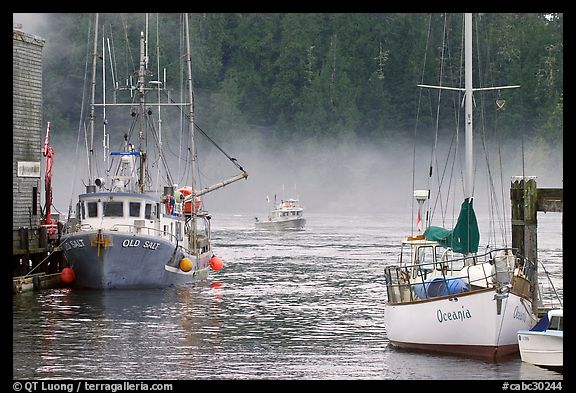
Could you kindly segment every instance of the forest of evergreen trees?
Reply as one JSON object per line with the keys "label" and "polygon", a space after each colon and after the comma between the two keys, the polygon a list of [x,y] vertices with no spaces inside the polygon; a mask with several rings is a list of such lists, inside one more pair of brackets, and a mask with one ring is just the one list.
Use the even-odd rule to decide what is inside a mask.
{"label": "forest of evergreen trees", "polygon": [[[460,65],[462,60],[462,14],[395,13],[391,14],[354,13],[212,13],[191,15],[191,43],[197,123],[217,140],[236,137],[247,138],[253,133],[275,145],[293,138],[304,140],[368,140],[375,144],[386,143],[395,139],[412,137],[417,116],[421,125],[435,125],[439,91],[417,88],[418,83],[463,87]],[[483,112],[477,121],[500,138],[525,138],[554,146],[563,145],[563,14],[509,13],[475,14],[474,25],[475,86],[521,85],[521,88],[486,93],[486,100],[476,99],[476,107]],[[44,59],[44,117],[51,120],[55,128],[75,138],[78,128],[87,60],[92,43],[87,32],[93,28],[93,14],[47,14]],[[105,35],[112,38],[117,69],[135,70],[138,64],[138,36],[144,27],[144,14],[101,14]],[[156,40],[161,43],[161,60],[177,57],[183,44],[179,14],[149,14],[151,64],[156,64]],[[442,93],[441,107],[459,105],[457,94]],[[175,66],[168,70],[170,80],[178,81],[179,68]],[[127,36],[130,43],[131,57],[123,53]],[[440,120],[441,131],[451,126],[448,121]],[[501,110],[495,108],[505,101]],[[160,30],[156,33],[157,20]]]}

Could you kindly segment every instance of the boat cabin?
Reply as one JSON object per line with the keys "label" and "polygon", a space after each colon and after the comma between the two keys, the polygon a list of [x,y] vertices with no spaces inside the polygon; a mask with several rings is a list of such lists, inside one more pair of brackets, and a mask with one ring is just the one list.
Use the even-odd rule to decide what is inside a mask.
{"label": "boat cabin", "polygon": [[76,206],[76,218],[80,227],[85,230],[103,228],[122,232],[147,233],[161,232],[166,237],[173,237],[180,242],[184,237],[184,220],[175,216],[169,219],[163,216],[165,206],[150,195],[135,193],[115,192],[96,192],[79,195],[79,201]]}
{"label": "boat cabin", "polygon": [[563,309],[552,309],[547,312],[534,327],[529,330],[533,331],[537,331],[541,332],[548,331],[556,331],[563,332]]}

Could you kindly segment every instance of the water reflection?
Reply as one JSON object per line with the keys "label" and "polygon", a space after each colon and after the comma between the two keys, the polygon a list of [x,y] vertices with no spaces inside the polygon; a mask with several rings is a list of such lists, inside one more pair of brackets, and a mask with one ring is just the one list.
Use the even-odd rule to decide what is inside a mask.
{"label": "water reflection", "polygon": [[[13,297],[13,374],[15,378],[148,379],[385,379],[389,380],[470,379],[562,379],[562,375],[521,362],[519,358],[493,364],[475,360],[402,351],[388,346],[383,320],[386,293],[382,274],[385,264],[396,263],[399,226],[370,217],[350,218],[312,216],[305,231],[278,233],[252,230],[253,217],[219,218],[220,228],[215,230],[213,239],[218,256],[224,260],[224,269],[211,273],[209,281],[188,287],[147,290],[114,290],[110,291],[62,289],[25,293]],[[542,235],[544,247],[538,254],[553,261],[548,269],[555,273],[560,289],[562,269],[561,227],[556,220],[552,223],[557,226]]]}

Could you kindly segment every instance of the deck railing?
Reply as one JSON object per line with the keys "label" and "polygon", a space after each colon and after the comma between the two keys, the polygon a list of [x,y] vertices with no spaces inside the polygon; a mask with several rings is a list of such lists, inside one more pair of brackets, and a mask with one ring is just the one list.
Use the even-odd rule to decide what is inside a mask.
{"label": "deck railing", "polygon": [[[530,279],[534,271],[534,264],[530,261],[514,254],[512,248],[491,249],[485,253],[447,260],[443,260],[427,263],[419,263],[412,265],[389,266],[385,268],[385,277],[389,303],[402,303],[419,301],[441,296],[452,296],[466,292],[482,290],[489,288],[507,288],[527,298],[530,294]],[[510,257],[510,261],[501,259]]]}

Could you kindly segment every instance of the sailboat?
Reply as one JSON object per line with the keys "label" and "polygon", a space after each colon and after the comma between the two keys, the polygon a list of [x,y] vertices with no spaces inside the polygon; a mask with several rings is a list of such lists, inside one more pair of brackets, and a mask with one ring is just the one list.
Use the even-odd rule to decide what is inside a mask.
{"label": "sailboat", "polygon": [[[187,284],[207,278],[210,269],[219,270],[223,263],[212,251],[210,214],[204,208],[201,196],[249,176],[235,159],[230,159],[240,172],[236,175],[206,188],[200,188],[196,179],[196,159],[195,130],[188,13],[182,16],[185,35],[185,65],[187,69],[187,99],[175,104],[167,94],[165,69],[164,80],[160,80],[161,71],[159,67],[153,72],[148,51],[148,14],[146,14],[146,32],[141,32],[139,39],[139,61],[136,69],[123,86],[118,82],[118,75],[111,71],[114,99],[107,102],[105,75],[109,72],[106,68],[106,58],[112,64],[114,53],[110,48],[110,40],[102,40],[101,54],[98,50],[99,14],[95,14],[91,93],[89,120],[90,138],[88,142],[88,178],[84,193],[78,194],[74,217],[69,218],[59,247],[73,273],[74,284],[80,287],[108,289],[121,288],[160,288]],[[159,116],[156,127],[155,117],[166,106],[179,109],[187,118],[190,174],[189,185],[178,186],[174,182],[162,147]],[[105,176],[97,177],[93,140],[96,109],[100,107],[104,132],[102,161],[98,163],[106,169]],[[106,131],[112,127],[112,116],[107,116],[106,108],[124,109],[127,120],[122,129],[114,126],[114,130],[125,130],[117,151],[110,150],[110,134]],[[95,100],[97,59],[102,61],[102,86],[101,103]],[[152,161],[158,172],[151,170]]]}
{"label": "sailboat", "polygon": [[[480,235],[473,203],[472,92],[480,90],[513,88],[518,86],[505,86],[482,88],[472,88],[472,14],[465,14],[465,88],[459,88],[418,85],[422,87],[465,91],[465,149],[464,196],[457,221],[452,230],[429,225],[424,232],[406,237],[402,242],[398,265],[385,267],[387,298],[384,317],[386,333],[390,343],[393,347],[475,357],[493,361],[515,354],[519,351],[517,335],[518,330],[530,329],[537,321],[532,304],[531,281],[535,267],[534,262],[519,255],[510,247],[491,248],[478,252]],[[414,196],[418,204],[417,222],[421,225],[421,208],[430,197],[430,190],[414,190]]]}

